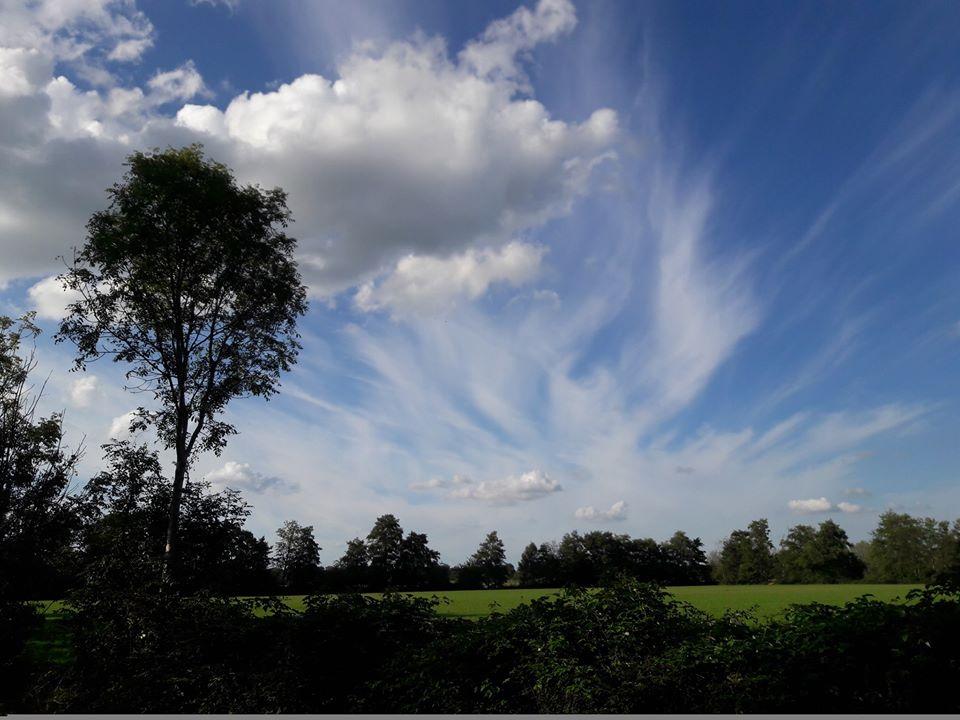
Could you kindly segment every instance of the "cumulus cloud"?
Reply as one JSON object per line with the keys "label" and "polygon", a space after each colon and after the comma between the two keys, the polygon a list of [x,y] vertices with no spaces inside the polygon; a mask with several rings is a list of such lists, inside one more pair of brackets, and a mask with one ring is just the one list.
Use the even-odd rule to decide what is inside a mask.
{"label": "cumulus cloud", "polygon": [[446,258],[409,256],[402,259],[386,279],[378,283],[368,282],[359,289],[355,297],[356,306],[363,311],[388,310],[401,314],[411,313],[438,312],[450,307],[460,298],[475,299],[483,295],[491,285],[500,282],[515,286],[530,280],[537,274],[545,249],[541,246],[513,242],[498,249],[471,250]]}
{"label": "cumulus cloud", "polygon": [[871,493],[864,488],[860,487],[854,487],[843,490],[843,495],[847,497],[869,497]]}
{"label": "cumulus cloud", "polygon": [[36,283],[28,289],[28,298],[38,317],[45,319],[60,320],[65,316],[67,305],[79,299],[79,293],[64,288],[61,282],[54,276],[50,276]]}
{"label": "cumulus cloud", "polygon": [[102,68],[105,61],[126,62],[137,61],[153,42],[153,26],[145,15],[137,9],[135,0],[34,0],[28,3],[21,0],[0,0],[0,46],[34,48],[56,60],[70,62],[80,72],[93,79],[110,79],[110,74]]}
{"label": "cumulus cloud", "polygon": [[239,490],[247,490],[254,493],[276,492],[281,493],[289,493],[294,492],[299,488],[298,484],[276,476],[269,476],[252,469],[248,463],[240,463],[228,460],[223,466],[207,474],[204,478],[217,488],[229,488]]}
{"label": "cumulus cloud", "polygon": [[851,503],[844,501],[837,503],[837,509],[845,513],[857,513],[862,512],[863,508],[860,504]]}
{"label": "cumulus cloud", "polygon": [[[449,498],[477,500],[499,505],[510,505],[522,501],[534,500],[561,491],[563,487],[540,469],[534,469],[517,476],[508,476],[497,480],[476,482],[460,477],[456,484],[460,486],[448,493]],[[433,487],[451,487],[442,485],[438,484]]]}
{"label": "cumulus cloud", "polygon": [[578,508],[575,512],[575,517],[580,520],[595,522],[618,521],[626,519],[627,503],[623,500],[614,503],[608,510],[597,510],[593,506],[589,506]]}
{"label": "cumulus cloud", "polygon": [[115,417],[111,422],[108,434],[110,438],[117,440],[122,440],[129,439],[132,435],[130,425],[137,417],[136,411],[130,411],[122,415]]}
{"label": "cumulus cloud", "polygon": [[517,64],[518,56],[541,43],[551,41],[573,30],[577,22],[575,8],[569,0],[540,0],[533,11],[522,6],[509,16],[491,23],[479,38],[467,44],[460,55],[461,61],[481,76],[495,74],[509,78],[515,78],[520,71]]}
{"label": "cumulus cloud", "polygon": [[830,511],[833,506],[824,496],[819,498],[797,500],[789,500],[788,507],[794,511],[803,514],[810,514],[826,512]]}
{"label": "cumulus cloud", "polygon": [[[78,378],[71,384],[69,393],[71,403],[77,407],[88,407],[95,396],[99,388],[99,381],[98,377],[93,375]],[[111,436],[113,433],[113,427],[111,427]]]}
{"label": "cumulus cloud", "polygon": [[[0,82],[0,194],[0,239],[19,248],[15,259],[0,269],[0,281],[51,272],[53,258],[70,250],[89,215],[103,205],[103,191],[122,171],[122,159],[132,149],[204,141],[213,156],[233,166],[242,180],[288,189],[301,251],[301,269],[316,295],[329,296],[388,274],[374,286],[371,302],[385,305],[410,299],[410,272],[423,273],[428,258],[476,266],[469,278],[442,291],[467,298],[498,281],[512,282],[522,270],[503,267],[519,250],[498,251],[525,231],[568,212],[577,198],[589,191],[595,166],[614,157],[619,122],[615,111],[599,107],[579,122],[558,120],[523,88],[516,69],[536,43],[557,39],[575,25],[573,6],[565,0],[542,0],[532,9],[522,8],[452,57],[442,37],[393,42],[379,49],[361,44],[341,62],[334,77],[306,74],[268,92],[238,94],[224,109],[204,104],[184,104],[172,118],[165,108],[205,93],[203,81],[192,62],[155,75],[141,87],[123,87],[114,82],[107,90],[83,89],[75,77],[53,76],[53,50],[25,51],[36,43],[0,44],[19,51],[1,61],[5,69]],[[120,58],[132,57],[151,35],[132,3],[92,3],[88,14],[114,18],[113,30],[95,31],[84,41]],[[521,248],[528,272],[537,251]]]}
{"label": "cumulus cloud", "polygon": [[153,101],[157,104],[178,100],[188,100],[200,95],[209,94],[202,77],[192,61],[188,61],[176,69],[164,72],[157,72],[148,82],[148,86],[152,92]]}

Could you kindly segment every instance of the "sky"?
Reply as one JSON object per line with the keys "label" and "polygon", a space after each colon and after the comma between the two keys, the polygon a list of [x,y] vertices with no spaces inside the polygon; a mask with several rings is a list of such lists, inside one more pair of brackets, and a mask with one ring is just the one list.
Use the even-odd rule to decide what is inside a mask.
{"label": "sky", "polygon": [[45,412],[62,411],[69,442],[86,446],[77,484],[100,469],[100,444],[129,435],[126,415],[145,400],[124,390],[123,367],[104,361],[71,373],[71,347],[51,342],[67,299],[55,278],[132,151],[199,142],[242,181],[288,191],[301,271],[311,293],[300,360],[272,401],[240,400],[227,413],[239,431],[220,457],[200,456],[190,477],[241,490],[254,508],[248,527],[270,538],[285,519],[312,525],[329,564],[382,513],[395,513],[404,528],[423,531],[450,564],[464,560],[489,530],[498,529],[514,562],[526,544],[598,528],[664,540],[680,528],[713,547],[732,530],[766,516],[776,543],[792,525],[835,518],[854,539],[866,538],[885,509],[945,519],[960,517],[960,139],[960,7],[955,3],[538,1],[508,2],[373,1],[0,0],[0,314],[36,310],[44,331],[37,348]]}

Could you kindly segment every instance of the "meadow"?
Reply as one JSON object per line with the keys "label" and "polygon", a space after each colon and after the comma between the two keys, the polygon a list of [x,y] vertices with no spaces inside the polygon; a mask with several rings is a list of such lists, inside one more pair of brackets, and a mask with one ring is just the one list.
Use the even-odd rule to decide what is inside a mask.
{"label": "meadow", "polygon": [[[719,585],[672,587],[667,590],[675,598],[717,617],[727,610],[739,611],[754,610],[759,618],[769,618],[782,614],[789,605],[815,602],[830,605],[841,605],[860,596],[869,594],[882,601],[896,601],[904,599],[909,591],[922,586],[903,584],[812,584],[808,585]],[[559,593],[558,589],[508,589],[489,590],[459,590],[443,592],[413,592],[408,594],[420,597],[436,597],[441,601],[437,611],[444,616],[470,618],[484,617],[492,612],[505,612],[540,597],[548,597]],[[303,609],[304,596],[287,596],[286,602],[295,609]]]}

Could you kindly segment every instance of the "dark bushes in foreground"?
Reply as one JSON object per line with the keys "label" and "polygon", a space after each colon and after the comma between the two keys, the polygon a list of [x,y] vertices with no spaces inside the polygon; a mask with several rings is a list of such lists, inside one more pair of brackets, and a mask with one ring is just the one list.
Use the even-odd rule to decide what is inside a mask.
{"label": "dark bushes in foreground", "polygon": [[226,600],[202,595],[178,599],[150,592],[78,602],[74,619],[75,663],[59,677],[36,709],[81,712],[648,712],[957,712],[960,708],[960,593],[942,588],[917,593],[911,605],[891,605],[864,598],[840,608],[813,604],[795,607],[781,620],[761,622],[743,613],[716,619],[671,598],[655,586],[625,581],[595,592],[574,591],[475,622],[439,617],[430,601],[389,594],[381,601],[357,595],[310,597],[305,613],[295,613],[276,602]]}

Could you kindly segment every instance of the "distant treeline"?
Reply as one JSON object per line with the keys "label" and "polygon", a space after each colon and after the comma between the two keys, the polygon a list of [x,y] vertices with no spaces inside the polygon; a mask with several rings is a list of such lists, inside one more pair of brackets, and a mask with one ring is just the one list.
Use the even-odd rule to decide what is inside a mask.
{"label": "distant treeline", "polygon": [[[182,591],[205,590],[226,595],[403,590],[477,589],[481,588],[597,586],[622,576],[669,585],[692,585],[714,583],[832,583],[865,580],[873,582],[922,583],[960,575],[960,525],[888,511],[882,515],[870,541],[854,544],[834,521],[792,527],[775,549],[766,519],[733,532],[709,557],[700,539],[679,531],[663,542],[605,531],[569,532],[556,542],[527,545],[516,568],[506,561],[505,547],[496,530],[487,534],[471,558],[453,567],[443,563],[423,532],[405,532],[393,514],[379,517],[366,537],[350,539],[342,557],[330,566],[322,567],[313,528],[289,520],[279,530],[273,547],[244,527],[251,510],[236,490],[214,491],[203,481],[186,484],[181,510],[182,555],[172,570]],[[145,447],[117,441],[104,447],[107,468],[76,493],[66,494],[11,535],[2,552],[7,586],[20,598],[60,598],[116,554],[157,559],[162,556],[170,489],[155,452]]]}

